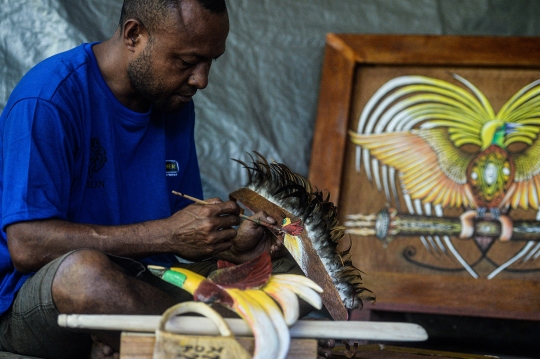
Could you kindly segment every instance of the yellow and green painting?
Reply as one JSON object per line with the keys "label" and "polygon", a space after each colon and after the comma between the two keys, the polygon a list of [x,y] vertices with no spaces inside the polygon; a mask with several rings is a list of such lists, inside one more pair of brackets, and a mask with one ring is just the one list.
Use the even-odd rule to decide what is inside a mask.
{"label": "yellow and green painting", "polygon": [[[519,271],[517,263],[540,261],[540,141],[540,80],[530,83],[514,94],[509,94],[506,103],[496,112],[486,96],[472,83],[455,73],[452,82],[425,76],[402,76],[391,79],[378,89],[363,108],[355,131],[349,131],[349,138],[356,147],[355,158],[356,172],[363,172],[392,205],[382,208],[379,213],[371,215],[350,213],[345,224],[349,233],[361,236],[376,236],[387,246],[395,237],[417,237],[422,249],[432,254],[450,256],[458,266],[475,278],[483,276],[490,280],[504,271]],[[474,242],[480,255],[473,261],[467,260],[454,244],[456,239]],[[490,258],[490,250],[494,244],[503,245],[508,242],[521,243],[517,250],[513,247],[504,260]],[[491,272],[480,275],[474,267],[485,260],[491,264]],[[537,214],[526,220],[512,218],[516,210]],[[435,260],[428,265],[431,269],[438,270]],[[537,271],[539,266],[528,266],[527,271]],[[456,209],[460,215],[448,216],[446,212],[456,213]]]}

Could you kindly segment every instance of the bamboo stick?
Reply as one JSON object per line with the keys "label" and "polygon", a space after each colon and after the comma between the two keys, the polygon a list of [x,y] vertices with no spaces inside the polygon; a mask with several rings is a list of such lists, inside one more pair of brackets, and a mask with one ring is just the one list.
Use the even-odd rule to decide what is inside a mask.
{"label": "bamboo stick", "polygon": [[[426,331],[419,325],[410,323],[384,322],[300,320],[289,328],[292,338],[333,339],[414,342],[427,340],[428,336]],[[162,316],[142,315],[96,315],[60,314],[58,318],[58,324],[63,327],[96,330],[106,330],[136,332],[155,332]],[[216,327],[210,319],[203,317],[184,316],[171,318],[165,327],[167,331],[192,335],[220,335]],[[230,318],[224,318],[235,336],[253,336],[249,327],[242,319]]]}

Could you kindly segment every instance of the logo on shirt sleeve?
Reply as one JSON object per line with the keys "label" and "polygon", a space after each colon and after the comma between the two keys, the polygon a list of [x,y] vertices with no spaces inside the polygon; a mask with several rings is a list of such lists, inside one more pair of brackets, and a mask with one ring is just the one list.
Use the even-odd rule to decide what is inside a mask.
{"label": "logo on shirt sleeve", "polygon": [[179,166],[177,161],[175,160],[166,160],[166,176],[177,176],[179,171]]}

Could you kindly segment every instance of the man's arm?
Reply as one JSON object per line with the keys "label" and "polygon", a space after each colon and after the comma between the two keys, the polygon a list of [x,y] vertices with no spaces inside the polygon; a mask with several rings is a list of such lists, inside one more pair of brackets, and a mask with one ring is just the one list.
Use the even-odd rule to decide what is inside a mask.
{"label": "man's arm", "polygon": [[151,221],[128,225],[108,226],[81,224],[55,219],[28,221],[11,224],[6,229],[9,249],[15,268],[22,272],[35,271],[54,259],[74,249],[90,248],[117,255],[134,258],[140,258],[159,253],[170,253],[177,254],[187,259],[194,260],[205,258],[230,249],[232,239],[236,237],[236,230],[230,227],[240,224],[239,213],[240,209],[235,202],[216,202],[209,205],[193,204],[165,219]]}

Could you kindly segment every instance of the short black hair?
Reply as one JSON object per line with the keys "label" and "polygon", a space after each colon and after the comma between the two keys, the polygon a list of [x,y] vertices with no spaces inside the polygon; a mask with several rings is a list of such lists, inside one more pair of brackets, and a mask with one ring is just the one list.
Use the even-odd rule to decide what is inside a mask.
{"label": "short black hair", "polygon": [[227,10],[226,4],[225,0],[197,0],[198,3],[204,8],[214,13],[220,14],[221,13],[225,13]]}
{"label": "short black hair", "polygon": [[[134,18],[140,21],[151,31],[155,29],[167,16],[169,11],[172,9],[179,9],[183,0],[124,0],[119,21],[119,25],[122,29],[123,24],[130,18]],[[226,13],[227,9],[225,0],[196,0],[202,7],[216,14]]]}

